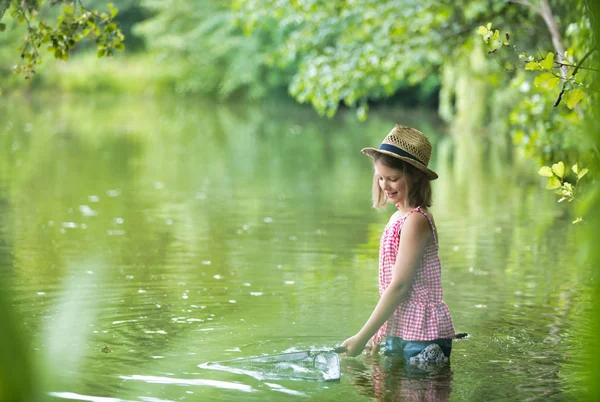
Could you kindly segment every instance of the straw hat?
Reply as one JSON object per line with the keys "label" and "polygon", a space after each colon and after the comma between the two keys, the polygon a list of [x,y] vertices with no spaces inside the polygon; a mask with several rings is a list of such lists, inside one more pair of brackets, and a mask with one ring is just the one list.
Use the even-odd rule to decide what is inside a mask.
{"label": "straw hat", "polygon": [[372,158],[376,153],[385,154],[394,157],[410,164],[425,173],[430,180],[438,179],[438,175],[427,167],[431,154],[432,147],[428,138],[419,131],[413,128],[396,125],[388,135],[387,135],[378,149],[374,148],[365,148],[360,151]]}

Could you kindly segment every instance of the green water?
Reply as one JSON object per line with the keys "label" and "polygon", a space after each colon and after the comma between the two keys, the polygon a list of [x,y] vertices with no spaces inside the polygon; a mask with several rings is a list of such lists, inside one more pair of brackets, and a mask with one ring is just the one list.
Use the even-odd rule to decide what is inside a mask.
{"label": "green water", "polygon": [[[334,120],[318,119],[312,111],[288,104],[226,105],[191,99],[47,97],[4,99],[0,107],[0,279],[9,291],[9,306],[26,335],[22,340],[34,368],[33,383],[51,400],[129,401],[408,400],[560,400],[572,398],[581,386],[577,371],[585,324],[577,318],[589,305],[588,273],[578,266],[578,230],[555,204],[556,198],[540,186],[534,168],[520,166],[496,145],[473,138],[452,139],[431,112],[389,109],[374,111],[366,124],[358,123],[352,113],[342,113]],[[392,210],[377,212],[370,208],[371,165],[359,149],[378,144],[396,122],[415,126],[430,134],[434,147],[433,169],[441,175],[434,185],[434,212],[439,230],[444,290],[458,332],[469,332],[470,338],[454,342],[451,366],[434,372],[418,372],[381,358],[342,359],[342,380],[332,383],[284,379],[264,380],[245,375],[202,368],[208,362],[296,350],[331,348],[360,329],[377,300],[378,238]],[[2,344],[17,343],[4,334]],[[19,366],[16,362],[4,361],[3,367]]]}

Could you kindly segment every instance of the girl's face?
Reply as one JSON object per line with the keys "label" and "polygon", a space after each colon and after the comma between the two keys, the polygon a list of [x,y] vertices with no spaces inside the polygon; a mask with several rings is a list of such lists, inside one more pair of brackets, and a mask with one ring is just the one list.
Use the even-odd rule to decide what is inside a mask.
{"label": "girl's face", "polygon": [[395,204],[400,203],[404,205],[407,193],[407,185],[404,173],[400,170],[389,167],[377,160],[374,165],[375,174],[381,189],[387,197],[388,202]]}

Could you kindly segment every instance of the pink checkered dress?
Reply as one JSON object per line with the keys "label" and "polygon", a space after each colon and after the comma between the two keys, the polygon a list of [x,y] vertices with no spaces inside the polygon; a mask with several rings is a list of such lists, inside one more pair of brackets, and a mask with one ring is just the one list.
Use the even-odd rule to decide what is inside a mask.
{"label": "pink checkered dress", "polygon": [[373,338],[373,343],[380,343],[385,337],[394,336],[407,340],[427,341],[438,339],[451,339],[455,337],[455,333],[449,309],[447,305],[442,301],[441,266],[438,254],[437,234],[430,218],[421,208],[417,207],[386,226],[380,242],[379,269],[379,290],[381,295],[392,281],[392,270],[396,261],[400,240],[400,232],[404,223],[409,215],[415,212],[421,213],[427,218],[433,233],[432,240],[426,245],[421,263],[416,271],[414,280],[408,296],[398,307],[390,318],[377,332]]}

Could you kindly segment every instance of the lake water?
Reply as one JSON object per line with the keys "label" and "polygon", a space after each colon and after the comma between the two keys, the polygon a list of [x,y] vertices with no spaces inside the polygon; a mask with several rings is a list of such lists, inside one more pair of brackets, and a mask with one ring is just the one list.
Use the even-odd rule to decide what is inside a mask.
{"label": "lake water", "polygon": [[[9,307],[23,331],[22,341],[33,367],[32,381],[50,400],[123,401],[277,401],[310,400],[345,401],[396,400],[562,400],[572,398],[582,385],[578,371],[586,323],[577,318],[589,308],[588,273],[578,265],[578,230],[538,179],[536,165],[520,166],[497,142],[487,143],[475,136],[450,137],[432,113],[415,110],[376,110],[365,124],[343,111],[334,120],[320,119],[311,110],[286,103],[265,105],[221,105],[194,99],[51,97],[5,98],[0,105],[0,279],[9,292]],[[417,127],[429,135],[434,145],[433,169],[441,176],[434,184],[434,214],[438,225],[445,300],[450,307],[457,332],[469,332],[469,338],[455,341],[450,367],[423,372],[382,357],[343,358],[340,382],[258,378],[234,372],[205,369],[204,363],[266,354],[332,348],[359,330],[378,300],[377,269],[379,236],[393,209],[377,212],[370,207],[371,161],[358,151],[365,146],[376,146],[396,122]],[[18,344],[5,333],[0,339],[4,345]]]}

